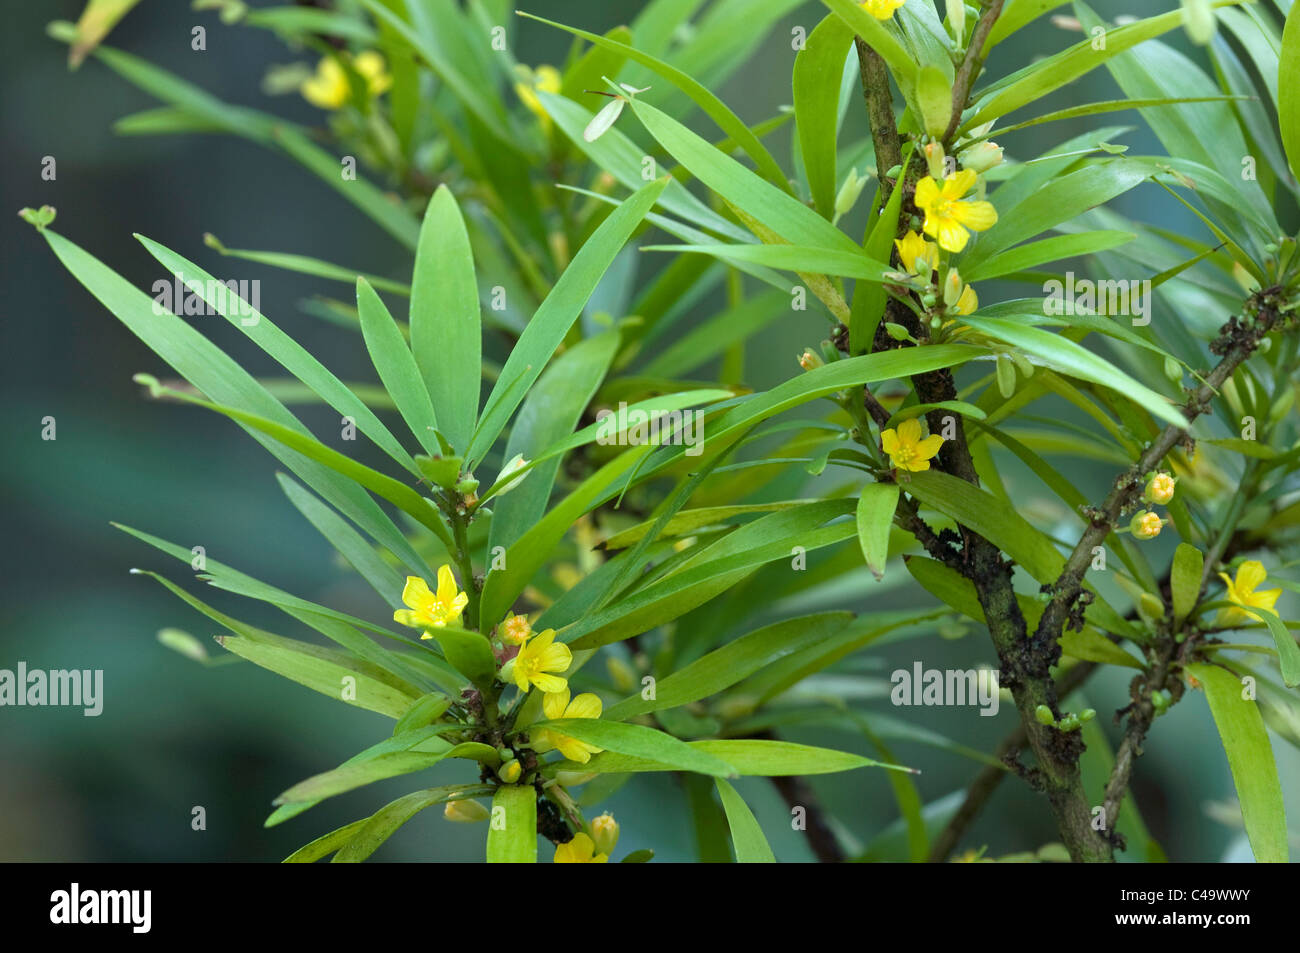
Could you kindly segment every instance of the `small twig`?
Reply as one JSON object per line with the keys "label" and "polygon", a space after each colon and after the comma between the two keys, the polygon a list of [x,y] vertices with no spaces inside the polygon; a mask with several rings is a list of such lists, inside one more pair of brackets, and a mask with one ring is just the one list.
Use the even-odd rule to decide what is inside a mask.
{"label": "small twig", "polygon": [[952,112],[949,124],[942,138],[945,143],[950,143],[961,122],[961,118],[967,106],[970,92],[982,66],[982,50],[991,31],[1003,8],[1004,0],[991,0],[982,10],[964,57],[954,76],[952,100]]}

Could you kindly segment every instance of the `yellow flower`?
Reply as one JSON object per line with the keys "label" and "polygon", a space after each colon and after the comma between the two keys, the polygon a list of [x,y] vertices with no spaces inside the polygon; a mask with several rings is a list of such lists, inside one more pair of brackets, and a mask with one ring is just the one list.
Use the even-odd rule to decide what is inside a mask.
{"label": "yellow flower", "polygon": [[931,467],[929,462],[940,450],[944,438],[938,435],[931,435],[922,439],[920,421],[914,417],[900,423],[897,430],[890,428],[881,433],[883,450],[890,456],[892,464],[899,469],[914,472],[926,471]]}
{"label": "yellow flower", "polygon": [[[314,105],[324,109],[337,110],[347,103],[351,95],[351,89],[344,68],[335,56],[325,56],[318,62],[315,75],[302,83],[300,90],[305,98]],[[352,66],[366,82],[368,91],[372,97],[379,96],[391,86],[391,77],[387,74],[382,56],[374,51],[363,51],[353,60]]]}
{"label": "yellow flower", "polygon": [[900,261],[907,273],[929,279],[932,272],[938,267],[938,249],[934,244],[925,240],[919,233],[908,231],[903,238],[894,240]]}
{"label": "yellow flower", "polygon": [[378,97],[388,90],[392,84],[392,78],[386,71],[386,65],[382,55],[375,51],[368,50],[358,54],[353,62],[353,66],[362,78],[366,80],[367,89],[371,97]]}
{"label": "yellow flower", "polygon": [[572,663],[572,653],[567,645],[554,642],[556,632],[552,629],[546,629],[522,647],[516,657],[507,662],[501,673],[505,681],[513,680],[521,691],[528,691],[530,685],[534,685],[546,693],[567,691],[567,681],[553,673],[566,671]]}
{"label": "yellow flower", "polygon": [[523,645],[532,636],[533,631],[527,617],[523,615],[511,615],[505,619],[498,628],[498,633],[503,643],[510,645]]}
{"label": "yellow flower", "polygon": [[976,183],[977,175],[973,170],[964,169],[945,179],[941,185],[929,176],[922,178],[916,185],[915,205],[925,213],[923,232],[936,239],[940,247],[950,252],[959,252],[968,244],[969,230],[985,231],[997,222],[996,210],[991,202],[968,200],[963,198]]}
{"label": "yellow flower", "polygon": [[881,21],[889,20],[897,9],[904,5],[905,0],[860,0],[859,5],[863,7],[873,16]]}
{"label": "yellow flower", "polygon": [[[1235,581],[1223,573],[1219,573],[1226,586],[1228,600],[1241,606],[1273,610],[1282,590],[1276,589],[1256,592],[1257,587],[1265,581],[1267,574],[1263,564],[1256,560],[1249,560],[1240,564],[1237,570]],[[1216,618],[1216,625],[1233,625],[1246,621],[1255,621],[1256,617],[1241,608],[1221,609]]]}
{"label": "yellow flower", "polygon": [[531,71],[531,83],[523,82],[515,84],[515,91],[522,103],[541,120],[544,127],[550,129],[551,119],[536,94],[535,90],[551,93],[559,93],[562,87],[562,76],[554,66],[542,65]]}
{"label": "yellow flower", "polygon": [[1169,473],[1159,472],[1151,476],[1144,490],[1143,499],[1150,503],[1166,505],[1171,501],[1175,494],[1175,480]]}
{"label": "yellow flower", "polygon": [[[566,684],[562,690],[545,694],[543,698],[543,712],[548,720],[587,718],[599,718],[602,712],[602,703],[597,695],[590,693],[583,693],[570,701],[570,691]],[[532,733],[533,748],[541,753],[557,748],[568,760],[586,764],[590,759],[591,754],[598,753],[603,749],[547,728],[540,728]]]}
{"label": "yellow flower", "polygon": [[572,840],[564,844],[557,845],[554,858],[554,863],[605,863],[609,860],[606,853],[595,853],[595,845],[591,838],[585,833],[577,833]]}
{"label": "yellow flower", "polygon": [[1152,539],[1158,536],[1162,529],[1164,521],[1154,512],[1147,510],[1143,510],[1134,515],[1130,524],[1130,530],[1136,538],[1146,540]]}
{"label": "yellow flower", "polygon": [[444,564],[438,571],[438,589],[436,594],[432,592],[426,582],[420,577],[408,576],[401,600],[409,608],[395,611],[393,617],[396,622],[410,627],[426,629],[421,639],[432,638],[428,628],[440,628],[457,621],[468,602],[468,595],[458,590],[455,578],[449,565]]}

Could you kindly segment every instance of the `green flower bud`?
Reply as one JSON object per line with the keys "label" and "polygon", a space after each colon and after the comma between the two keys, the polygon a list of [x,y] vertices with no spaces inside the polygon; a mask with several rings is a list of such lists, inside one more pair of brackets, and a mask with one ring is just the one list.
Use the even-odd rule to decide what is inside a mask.
{"label": "green flower bud", "polygon": [[504,762],[497,768],[497,774],[501,781],[507,784],[514,784],[520,779],[522,772],[522,766],[518,759],[512,759]]}
{"label": "green flower bud", "polygon": [[1005,355],[999,354],[996,360],[996,381],[998,389],[1004,399],[1009,399],[1014,395],[1016,387],[1016,373],[1013,363]]}
{"label": "green flower bud", "polygon": [[911,336],[907,329],[901,325],[891,322],[885,322],[885,329],[891,338],[898,341],[907,341],[911,339]]}
{"label": "green flower bud", "polygon": [[1050,708],[1046,705],[1040,704],[1035,708],[1035,718],[1041,724],[1047,726],[1056,725],[1056,720]]}

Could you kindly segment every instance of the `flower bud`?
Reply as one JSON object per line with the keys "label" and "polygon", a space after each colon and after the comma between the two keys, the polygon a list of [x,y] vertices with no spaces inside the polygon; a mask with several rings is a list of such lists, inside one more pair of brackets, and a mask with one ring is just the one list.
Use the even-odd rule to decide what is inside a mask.
{"label": "flower bud", "polygon": [[981,174],[998,165],[1003,161],[1003,148],[990,141],[984,141],[973,146],[961,153],[959,157],[962,167]]}
{"label": "flower bud", "polygon": [[1035,708],[1035,718],[1040,724],[1049,726],[1055,724],[1056,720],[1050,708],[1046,705],[1040,704]]}
{"label": "flower bud", "polygon": [[497,770],[497,774],[501,781],[507,784],[513,784],[517,782],[522,774],[522,764],[516,759],[513,758],[502,763]]}
{"label": "flower bud", "polygon": [[486,820],[490,815],[488,809],[478,802],[470,799],[461,799],[447,802],[444,809],[444,816],[446,820],[459,823],[476,823]]}
{"label": "flower bud", "polygon": [[1016,385],[1016,374],[1013,362],[1005,354],[999,354],[996,359],[996,381],[999,392],[1004,399],[1009,399],[1014,396]]}
{"label": "flower bud", "polygon": [[607,812],[592,820],[590,825],[592,838],[597,853],[602,853],[611,856],[618,840],[620,831],[619,825],[611,814]]}
{"label": "flower bud", "polygon": [[513,615],[506,618],[498,628],[498,634],[503,643],[510,645],[523,645],[532,634],[533,630],[526,616],[520,615]]}
{"label": "flower bud", "polygon": [[885,329],[891,338],[898,341],[906,341],[911,339],[911,336],[907,329],[901,325],[891,322],[885,322]]}
{"label": "flower bud", "polygon": [[1183,377],[1183,371],[1177,360],[1171,357],[1166,357],[1164,363],[1164,373],[1169,380],[1177,385],[1181,385]]}
{"label": "flower bud", "polygon": [[951,267],[947,272],[943,288],[943,298],[945,305],[950,307],[956,304],[961,297],[964,286],[957,269]]}
{"label": "flower bud", "polygon": [[1148,503],[1166,505],[1172,500],[1175,494],[1175,479],[1169,474],[1162,471],[1153,474],[1147,482],[1143,495],[1143,500]]}
{"label": "flower bud", "polygon": [[[522,454],[516,454],[503,467],[495,482],[497,483],[528,465],[529,461],[524,458]],[[501,496],[516,487],[526,478],[527,474],[523,474],[504,485],[497,491],[496,496]]]}
{"label": "flower bud", "polygon": [[868,180],[866,176],[859,176],[855,168],[850,169],[836,197],[834,207],[834,215],[837,219],[848,213],[854,206],[858,200]]}
{"label": "flower bud", "polygon": [[1159,535],[1163,526],[1163,520],[1154,512],[1147,510],[1143,510],[1134,515],[1130,524],[1130,530],[1136,538],[1146,540],[1153,539]]}
{"label": "flower bud", "polygon": [[566,788],[572,788],[587,783],[597,777],[597,773],[589,772],[584,773],[580,772],[561,771],[556,773],[555,779],[558,784]]}
{"label": "flower bud", "polygon": [[946,170],[945,165],[946,154],[941,143],[937,142],[932,142],[925,145],[923,150],[930,176],[937,181],[942,181],[945,177]]}
{"label": "flower bud", "polygon": [[798,361],[803,370],[809,371],[821,366],[825,363],[822,358],[811,349],[805,349],[803,353],[799,356]]}

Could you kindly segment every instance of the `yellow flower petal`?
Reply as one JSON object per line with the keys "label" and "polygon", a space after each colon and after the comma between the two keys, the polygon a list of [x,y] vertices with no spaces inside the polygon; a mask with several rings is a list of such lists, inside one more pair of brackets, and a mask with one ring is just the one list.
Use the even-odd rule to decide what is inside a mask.
{"label": "yellow flower petal", "polygon": [[1242,563],[1237,570],[1236,583],[1236,589],[1241,596],[1247,596],[1267,579],[1267,573],[1262,563],[1256,560],[1249,560]]}
{"label": "yellow flower petal", "polygon": [[919,459],[928,460],[936,456],[944,442],[944,437],[937,435],[931,435],[918,442],[916,452]]}
{"label": "yellow flower petal", "polygon": [[921,438],[922,430],[920,422],[917,418],[913,417],[901,422],[898,427],[898,434],[900,442],[906,446],[912,446],[918,443]]}
{"label": "yellow flower petal", "polygon": [[[600,698],[593,693],[583,693],[578,696],[568,703],[564,711],[563,718],[600,718],[603,708]],[[565,696],[566,703],[568,700],[568,695],[566,691]]]}
{"label": "yellow flower petal", "polygon": [[965,201],[954,203],[951,207],[951,215],[964,226],[975,231],[984,231],[995,225],[998,219],[996,210],[992,203],[987,201]]}
{"label": "yellow flower petal", "polygon": [[[545,693],[555,693],[567,689],[567,680],[557,676],[538,672],[531,675],[531,683]],[[528,677],[526,677],[520,686],[522,690],[527,690]]]}
{"label": "yellow flower petal", "polygon": [[545,694],[543,698],[542,707],[547,720],[556,720],[567,717],[566,710],[569,704],[570,694],[567,683],[563,690],[557,692]]}
{"label": "yellow flower petal", "polygon": [[882,446],[885,453],[892,456],[899,450],[899,438],[896,430],[892,428],[884,430],[881,434]]}
{"label": "yellow flower petal", "polygon": [[436,599],[425,580],[416,576],[408,576],[402,595],[402,602],[410,608],[418,611],[430,605]]}

